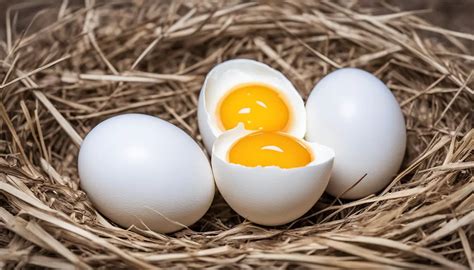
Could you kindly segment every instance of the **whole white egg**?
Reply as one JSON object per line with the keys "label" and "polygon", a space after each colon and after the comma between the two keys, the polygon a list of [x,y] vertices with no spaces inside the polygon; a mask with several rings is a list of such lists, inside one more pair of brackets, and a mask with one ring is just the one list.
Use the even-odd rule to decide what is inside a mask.
{"label": "whole white egg", "polygon": [[78,168],[81,181],[81,186],[97,209],[103,214],[121,226],[126,227],[133,225],[140,228],[148,228],[156,232],[165,233],[176,231],[194,223],[204,215],[210,206],[213,199],[215,189],[212,172],[208,159],[195,141],[183,131],[175,126],[158,118],[141,114],[126,114],[116,116],[102,122],[90,131],[81,145],[78,160]]}
{"label": "whole white egg", "polygon": [[[390,182],[396,174],[402,162],[406,145],[406,131],[404,119],[399,105],[394,96],[384,83],[373,75],[363,70],[352,68],[344,68],[333,72],[323,78],[314,88],[307,101],[306,107],[307,115],[307,129],[306,140],[326,145],[334,149],[336,155],[332,175],[327,188],[327,192],[334,196],[351,199],[357,199],[378,192]],[[357,185],[353,186],[356,182],[366,175]]]}

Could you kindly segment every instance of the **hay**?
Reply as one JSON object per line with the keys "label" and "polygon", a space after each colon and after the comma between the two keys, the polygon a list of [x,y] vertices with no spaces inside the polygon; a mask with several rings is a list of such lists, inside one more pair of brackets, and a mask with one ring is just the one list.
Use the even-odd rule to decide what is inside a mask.
{"label": "hay", "polygon": [[[43,266],[58,268],[200,267],[270,268],[305,267],[338,268],[441,268],[464,269],[474,267],[472,251],[474,214],[473,147],[473,35],[438,28],[416,17],[416,12],[400,12],[394,7],[364,7],[356,2],[278,3],[263,2],[115,1],[110,3],[89,1],[79,7],[65,2],[53,4],[39,1],[10,6],[6,13],[5,41],[0,43],[1,72],[0,139],[0,266],[4,268]],[[205,75],[215,63],[238,57],[252,58],[269,64],[285,73],[306,98],[313,85],[323,76],[338,67],[354,66],[373,72],[390,87],[400,103],[406,118],[408,137],[407,154],[400,173],[382,193],[355,201],[341,201],[325,195],[308,214],[291,224],[278,227],[261,227],[245,221],[234,213],[218,195],[205,217],[189,229],[170,235],[162,235],[147,231],[142,235],[114,226],[96,212],[79,186],[76,164],[79,143],[87,132],[103,119],[124,112],[143,112],[163,118],[181,127],[200,142],[196,121],[197,96]],[[34,16],[30,16],[32,9],[41,10]]]}

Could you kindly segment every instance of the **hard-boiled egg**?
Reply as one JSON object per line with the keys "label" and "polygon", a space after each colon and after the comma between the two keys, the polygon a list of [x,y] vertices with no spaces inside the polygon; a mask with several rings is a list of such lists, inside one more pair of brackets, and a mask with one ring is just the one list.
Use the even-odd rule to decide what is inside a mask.
{"label": "hard-boiled egg", "polygon": [[207,150],[210,151],[215,140],[220,134],[237,126],[238,123],[243,123],[247,130],[279,131],[291,134],[296,137],[301,138],[305,135],[306,121],[304,102],[292,84],[283,74],[264,64],[253,60],[241,59],[227,61],[217,65],[210,71],[206,78],[199,97],[198,112],[198,122],[201,135]]}
{"label": "hard-boiled egg", "polygon": [[191,137],[174,125],[155,117],[139,114],[126,114],[111,118],[101,123],[91,130],[82,143],[79,154],[78,165],[82,188],[87,194],[96,208],[103,214],[121,226],[126,227],[133,225],[140,228],[148,228],[157,232],[167,233],[178,230],[194,223],[203,216],[210,206],[213,198],[215,188],[211,168],[208,160],[204,153]]}
{"label": "hard-boiled egg", "polygon": [[287,223],[300,217],[314,205],[323,193],[329,180],[334,157],[334,153],[330,148],[314,143],[306,142],[291,135],[282,132],[268,131],[246,131],[241,123],[237,128],[228,131],[219,136],[215,142],[212,153],[212,166],[217,186],[224,199],[237,213],[255,223],[265,225],[278,225]]}
{"label": "hard-boiled egg", "polygon": [[[335,196],[352,199],[360,198],[379,191],[391,181],[398,170],[404,155],[406,143],[406,132],[404,120],[399,104],[385,84],[373,75],[363,70],[351,68],[344,68],[331,73],[322,79],[314,88],[308,99],[306,106],[307,114],[307,130],[306,139],[326,145],[334,149],[336,156],[332,176],[327,188],[327,192]],[[362,181],[356,183],[363,177]]]}

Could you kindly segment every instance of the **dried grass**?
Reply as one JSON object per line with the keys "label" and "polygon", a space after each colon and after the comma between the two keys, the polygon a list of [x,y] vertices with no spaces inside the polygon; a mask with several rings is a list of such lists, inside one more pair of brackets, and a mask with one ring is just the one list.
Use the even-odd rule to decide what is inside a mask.
{"label": "dried grass", "polygon": [[[120,1],[95,3],[87,0],[83,6],[74,6],[65,1],[55,4],[39,2],[13,5],[7,10],[5,41],[0,43],[0,96],[0,266],[7,269],[37,266],[57,268],[83,268],[176,267],[285,268],[294,266],[321,268],[390,268],[461,269],[474,268],[472,246],[474,241],[473,120],[473,35],[446,30],[429,24],[416,16],[416,12],[400,12],[391,6],[366,8],[355,2],[318,2],[309,4],[302,2],[258,2]],[[96,212],[79,186],[76,165],[78,148],[84,135],[101,120],[122,112],[142,112],[161,117],[181,127],[200,142],[196,121],[196,101],[204,76],[215,63],[238,57],[257,59],[283,71],[295,84],[305,98],[321,77],[338,67],[353,66],[371,71],[388,84],[402,106],[408,130],[408,149],[401,172],[382,193],[355,201],[341,201],[325,195],[310,212],[290,225],[278,227],[261,227],[242,220],[217,196],[207,216],[190,228],[168,236],[146,231],[142,235],[114,226]],[[28,15],[33,7],[41,11],[33,17]]]}

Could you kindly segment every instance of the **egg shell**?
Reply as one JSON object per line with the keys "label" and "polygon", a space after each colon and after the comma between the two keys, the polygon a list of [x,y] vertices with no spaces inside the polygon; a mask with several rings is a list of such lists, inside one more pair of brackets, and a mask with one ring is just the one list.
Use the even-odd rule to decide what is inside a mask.
{"label": "egg shell", "polygon": [[198,123],[200,132],[204,143],[207,150],[210,151],[214,142],[218,136],[224,132],[219,126],[219,120],[217,114],[217,110],[219,103],[223,97],[227,95],[235,86],[246,83],[263,83],[269,85],[278,90],[287,103],[290,111],[290,127],[286,132],[298,138],[303,138],[306,130],[306,116],[304,103],[300,95],[289,80],[281,73],[265,64],[253,60],[245,59],[229,60],[215,66],[207,75],[199,96],[198,107]]}
{"label": "egg shell", "polygon": [[140,228],[147,227],[155,232],[167,233],[175,231],[192,224],[201,218],[209,208],[213,199],[215,188],[212,173],[208,159],[198,145],[185,132],[173,125],[156,117],[139,114],[125,114],[105,120],[91,130],[84,140],[81,146],[78,161],[78,166],[81,182],[81,186],[97,209],[111,220],[124,227],[134,225]]}
{"label": "egg shell", "polygon": [[224,133],[216,140],[213,148],[212,163],[216,184],[225,201],[240,215],[255,223],[263,225],[281,225],[292,221],[304,215],[318,200],[325,190],[329,179],[334,158],[334,153],[330,148],[314,143],[305,143],[315,156],[314,160],[305,167],[283,169],[276,166],[262,167],[248,167],[237,164],[230,163],[227,158],[228,151],[237,140],[252,132],[244,130],[240,124],[239,127]]}
{"label": "egg shell", "polygon": [[[341,198],[356,199],[378,192],[390,182],[398,171],[404,156],[406,144],[406,132],[404,118],[397,100],[383,82],[373,75],[363,70],[352,68],[344,68],[333,72],[326,76],[315,86],[306,103],[307,117],[307,140],[320,143],[331,147],[336,154],[332,176],[326,191],[334,196],[338,196],[347,191]],[[353,185],[367,173],[367,175],[353,189],[347,190]]]}

